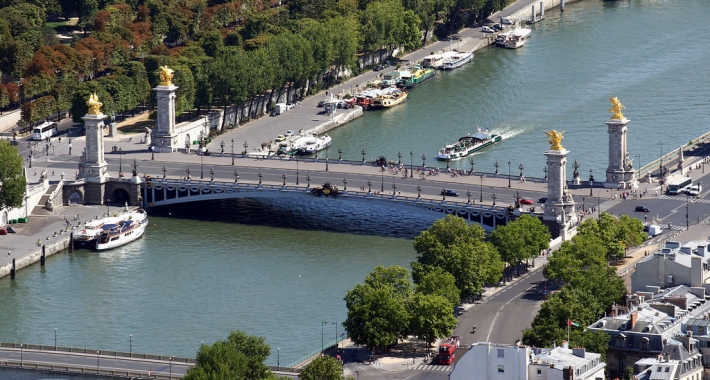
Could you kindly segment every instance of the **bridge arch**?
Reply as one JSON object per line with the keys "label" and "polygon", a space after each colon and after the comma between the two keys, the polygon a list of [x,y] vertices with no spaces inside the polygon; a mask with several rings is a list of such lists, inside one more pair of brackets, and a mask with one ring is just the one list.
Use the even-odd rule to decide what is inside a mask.
{"label": "bridge arch", "polygon": [[[153,180],[142,185],[144,205],[146,209],[153,207],[191,202],[243,198],[315,198],[310,189],[303,187],[232,183],[219,183],[206,181]],[[321,196],[334,201],[360,202],[393,208],[397,208],[409,212],[428,214],[452,214],[463,218],[469,222],[481,225],[485,230],[490,232],[498,226],[507,224],[509,220],[517,217],[506,208],[487,206],[480,206],[459,202],[445,202],[413,197],[387,195],[383,196],[361,191],[344,191],[335,197],[331,196]]]}

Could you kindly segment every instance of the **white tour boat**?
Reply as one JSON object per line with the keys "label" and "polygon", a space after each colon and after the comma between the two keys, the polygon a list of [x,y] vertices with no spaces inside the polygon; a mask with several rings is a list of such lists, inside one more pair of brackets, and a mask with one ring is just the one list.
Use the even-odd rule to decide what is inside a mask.
{"label": "white tour boat", "polygon": [[524,46],[525,42],[531,34],[531,29],[527,28],[515,28],[512,32],[508,37],[504,44],[504,47],[510,49],[515,49]]}
{"label": "white tour boat", "polygon": [[456,54],[446,59],[440,69],[444,70],[448,70],[452,69],[457,68],[469,62],[473,59],[474,55],[472,52],[456,52]]}
{"label": "white tour boat", "polygon": [[314,134],[302,137],[293,142],[292,147],[293,151],[297,154],[302,155],[306,155],[313,154],[317,152],[325,149],[330,146],[332,142],[332,138],[327,134],[319,137]]}
{"label": "white tour boat", "polygon": [[447,161],[462,158],[474,152],[484,148],[502,140],[502,136],[489,133],[487,128],[484,132],[480,129],[473,135],[469,135],[462,137],[454,144],[447,145],[439,151],[435,158],[440,161]]}
{"label": "white tour boat", "polygon": [[95,244],[95,241],[102,231],[102,226],[108,224],[116,224],[128,215],[130,211],[127,206],[123,210],[108,216],[89,221],[84,224],[83,229],[73,233],[74,244],[78,246],[91,246]]}
{"label": "white tour boat", "polygon": [[436,69],[441,68],[445,61],[457,53],[454,51],[447,51],[441,53],[433,54],[426,56],[422,59],[421,66],[425,68],[430,67]]}
{"label": "white tour boat", "polygon": [[143,235],[148,224],[147,214],[143,209],[138,209],[128,213],[127,215],[115,224],[103,224],[102,231],[99,235],[96,241],[96,250],[105,250],[115,248],[138,239]]}

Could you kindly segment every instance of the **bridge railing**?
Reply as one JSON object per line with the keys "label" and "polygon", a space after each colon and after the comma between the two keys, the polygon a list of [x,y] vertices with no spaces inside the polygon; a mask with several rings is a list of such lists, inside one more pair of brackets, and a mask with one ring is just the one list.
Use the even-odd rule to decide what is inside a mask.
{"label": "bridge railing", "polygon": [[304,363],[315,357],[320,354],[326,350],[331,348],[341,342],[348,338],[343,336],[337,339],[327,343],[324,347],[324,350],[317,349],[305,355],[289,365],[290,369],[295,370],[291,372],[296,372],[295,369],[299,367]]}
{"label": "bridge railing", "polygon": [[109,356],[142,359],[170,361],[172,357],[172,362],[181,363],[195,364],[195,358],[189,358],[166,355],[158,355],[129,352],[103,350],[83,348],[69,347],[47,345],[27,344],[0,342],[0,347],[45,351],[63,352],[70,353],[96,354],[98,351],[102,357]]}

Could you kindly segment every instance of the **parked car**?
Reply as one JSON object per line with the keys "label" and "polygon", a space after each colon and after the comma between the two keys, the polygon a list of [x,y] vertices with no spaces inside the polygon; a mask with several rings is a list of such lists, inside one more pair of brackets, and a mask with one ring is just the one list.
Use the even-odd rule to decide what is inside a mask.
{"label": "parked car", "polygon": [[454,196],[454,197],[459,195],[458,191],[449,189],[443,189],[440,194],[442,195],[449,196]]}
{"label": "parked car", "polygon": [[288,130],[285,132],[285,136],[293,136],[295,134],[294,130]]}
{"label": "parked car", "polygon": [[325,102],[326,101],[322,100],[317,103],[317,107],[323,107],[325,106]]}
{"label": "parked car", "polygon": [[380,64],[382,65],[377,65],[374,69],[374,71],[380,71],[385,69],[386,67],[387,66]]}
{"label": "parked car", "polygon": [[645,206],[639,205],[635,207],[635,211],[640,212],[649,212],[649,209]]}
{"label": "parked car", "polygon": [[20,143],[16,140],[10,140],[10,144],[14,146],[18,146],[19,144]]}
{"label": "parked car", "polygon": [[492,28],[487,26],[483,26],[481,29],[481,32],[486,33],[493,33],[496,31]]}
{"label": "parked car", "polygon": [[500,31],[504,30],[504,26],[500,24],[497,23],[493,25],[493,29],[496,31]]}
{"label": "parked car", "polygon": [[286,136],[282,135],[278,135],[275,140],[275,142],[280,142],[286,140]]}
{"label": "parked car", "polygon": [[526,198],[520,198],[519,203],[525,205],[532,205],[534,203],[532,199]]}
{"label": "parked car", "polygon": [[546,203],[546,202],[548,198],[547,197],[543,197],[539,199],[538,202],[538,203],[542,203],[542,204]]}

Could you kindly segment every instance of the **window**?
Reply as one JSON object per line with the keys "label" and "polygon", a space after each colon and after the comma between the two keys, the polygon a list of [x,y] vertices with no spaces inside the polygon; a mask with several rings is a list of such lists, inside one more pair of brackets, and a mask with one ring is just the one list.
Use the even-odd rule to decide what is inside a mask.
{"label": "window", "polygon": [[665,367],[665,372],[668,373],[670,369],[670,367]]}
{"label": "window", "polygon": [[657,372],[661,372],[662,370],[661,366],[660,368],[659,366],[657,369]]}
{"label": "window", "polygon": [[504,349],[498,349],[497,352],[497,357],[500,358],[504,358]]}
{"label": "window", "polygon": [[504,366],[505,365],[498,365],[498,373],[505,373]]}
{"label": "window", "polygon": [[541,369],[537,369],[537,376],[541,376],[542,374],[542,373]]}

